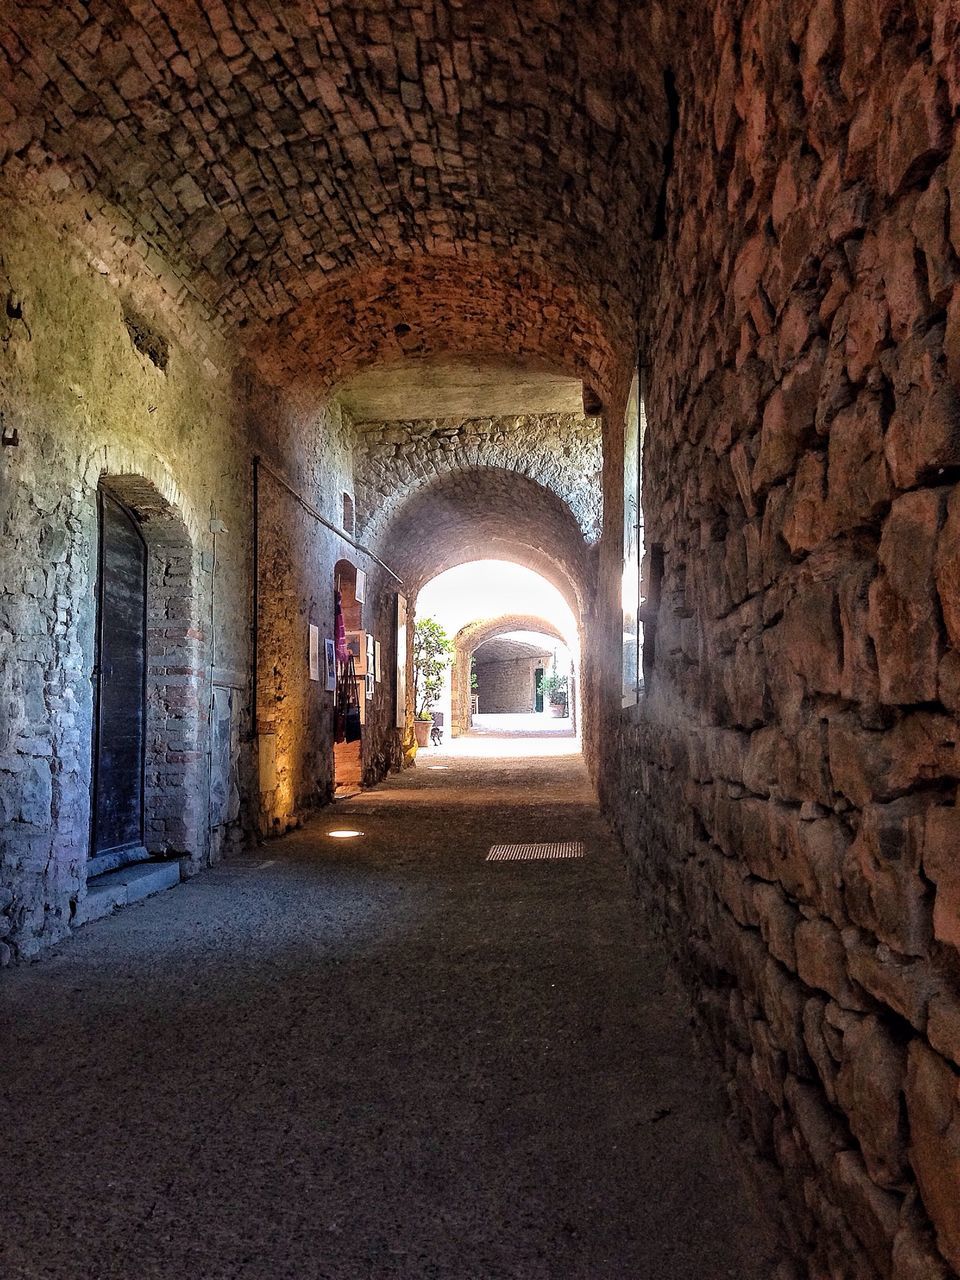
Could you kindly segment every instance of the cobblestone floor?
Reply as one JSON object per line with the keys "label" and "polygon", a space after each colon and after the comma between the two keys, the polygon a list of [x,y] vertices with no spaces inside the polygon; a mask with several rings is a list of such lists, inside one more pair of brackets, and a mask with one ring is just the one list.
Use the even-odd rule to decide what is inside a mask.
{"label": "cobblestone floor", "polygon": [[[6,1049],[0,1067],[2,1198],[0,1202],[0,1275],[6,1280],[207,1280],[379,1280],[386,1277],[447,1280],[768,1280],[768,1238],[748,1206],[716,1107],[716,1076],[694,1056],[672,986],[644,935],[616,846],[605,833],[578,757],[563,755],[497,757],[468,740],[460,747],[423,755],[421,766],[329,811],[307,828],[85,930],[42,961],[4,978]],[[583,839],[582,862],[485,863],[492,842]],[[341,840],[327,834],[343,827],[363,834]]]}

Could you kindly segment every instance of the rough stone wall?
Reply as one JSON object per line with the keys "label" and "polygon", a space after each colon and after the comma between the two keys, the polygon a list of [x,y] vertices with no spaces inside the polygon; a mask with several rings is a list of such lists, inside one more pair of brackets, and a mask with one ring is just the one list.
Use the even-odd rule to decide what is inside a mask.
{"label": "rough stone wall", "polygon": [[656,667],[642,707],[610,726],[613,801],[643,889],[656,898],[694,994],[700,1023],[723,1058],[743,1135],[779,1171],[788,1233],[809,1277],[935,1279],[960,1272],[960,731],[958,589],[960,558],[960,183],[958,13],[950,3],[760,2],[704,6],[677,71],[679,120],[664,242],[644,344],[649,377],[644,503],[648,542],[664,548],[664,584],[656,627]]}
{"label": "rough stone wall", "polygon": [[[399,758],[399,737],[394,727],[395,613],[396,581],[346,537],[322,524],[269,472],[272,467],[309,505],[339,530],[342,518],[341,493],[353,491],[353,429],[337,405],[254,384],[248,410],[251,427],[264,452],[259,487],[259,563],[257,732],[264,764],[260,781],[260,830],[265,834],[282,834],[332,797],[335,693],[325,690],[323,676],[323,640],[334,636],[334,588],[336,563],[344,558],[367,574],[366,598],[362,608],[362,627],[380,641],[384,676],[367,705],[362,741],[364,782],[376,782]],[[320,628],[321,679],[311,681],[309,667],[309,624]]]}
{"label": "rough stone wall", "polygon": [[[28,955],[64,935],[85,889],[89,834],[98,485],[105,476],[138,511],[149,546],[168,518],[182,532],[176,557],[162,557],[166,581],[151,580],[150,699],[147,829],[153,848],[181,855],[189,871],[222,845],[234,806],[219,805],[214,834],[207,823],[207,785],[235,795],[238,773],[247,767],[239,746],[243,700],[227,698],[227,749],[216,757],[222,779],[207,758],[212,690],[242,688],[247,678],[248,507],[246,467],[232,395],[229,355],[185,298],[167,295],[153,270],[132,256],[122,230],[95,211],[70,203],[53,208],[21,189],[16,200],[2,193],[0,261],[0,414],[6,443],[0,450],[0,514],[3,542],[0,595],[0,959]],[[147,329],[167,348],[164,369],[133,341]],[[218,540],[215,575],[210,519],[217,514],[230,530]],[[189,776],[199,778],[198,812],[192,815],[185,794]],[[219,622],[216,655],[209,644],[211,608]],[[192,725],[189,742],[176,728]]]}
{"label": "rough stone wall", "polygon": [[357,427],[355,467],[358,530],[374,538],[412,491],[457,471],[469,471],[477,467],[494,467],[524,475],[560,498],[572,512],[587,543],[597,543],[602,529],[602,451],[599,419],[569,414],[544,414],[474,419],[452,418],[411,422],[363,423]]}

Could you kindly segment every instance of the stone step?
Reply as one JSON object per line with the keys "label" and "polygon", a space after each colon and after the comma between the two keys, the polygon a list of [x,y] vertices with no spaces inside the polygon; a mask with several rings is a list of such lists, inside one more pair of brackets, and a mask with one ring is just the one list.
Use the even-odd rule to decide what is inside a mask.
{"label": "stone step", "polygon": [[179,861],[152,861],[133,865],[92,878],[88,883],[87,897],[79,905],[75,920],[75,924],[85,924],[108,915],[115,909],[143,899],[179,883],[180,879]]}

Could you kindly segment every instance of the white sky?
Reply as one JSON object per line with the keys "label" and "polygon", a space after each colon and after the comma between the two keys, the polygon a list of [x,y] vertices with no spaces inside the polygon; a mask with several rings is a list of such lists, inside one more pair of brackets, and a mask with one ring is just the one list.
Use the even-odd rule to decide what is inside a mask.
{"label": "white sky", "polygon": [[576,627],[572,612],[558,590],[533,570],[509,562],[488,560],[471,562],[446,571],[429,582],[419,593],[416,608],[417,618],[433,617],[442,625],[451,638],[468,623],[509,614],[523,614],[541,617],[555,625],[572,649],[576,648]]}

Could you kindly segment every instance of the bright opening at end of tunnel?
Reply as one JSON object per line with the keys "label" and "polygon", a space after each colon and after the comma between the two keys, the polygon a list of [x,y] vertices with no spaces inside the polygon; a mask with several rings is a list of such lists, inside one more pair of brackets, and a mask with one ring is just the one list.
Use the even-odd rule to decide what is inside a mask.
{"label": "bright opening at end of tunnel", "polygon": [[560,591],[537,572],[521,564],[497,560],[475,560],[437,575],[420,592],[416,607],[417,622],[432,618],[450,639],[451,655],[431,710],[442,737],[426,750],[508,755],[579,751],[580,713],[579,703],[580,633],[578,622]]}

